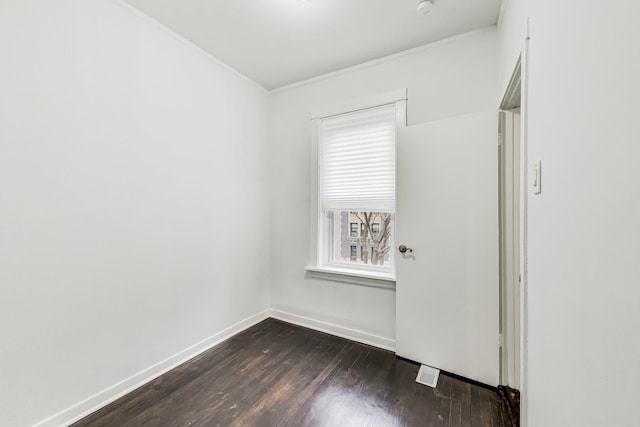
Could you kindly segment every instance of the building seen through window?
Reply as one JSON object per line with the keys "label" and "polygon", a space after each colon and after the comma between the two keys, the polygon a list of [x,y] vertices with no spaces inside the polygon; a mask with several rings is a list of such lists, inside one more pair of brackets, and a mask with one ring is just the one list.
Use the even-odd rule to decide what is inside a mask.
{"label": "building seen through window", "polygon": [[372,212],[340,211],[338,224],[340,247],[340,258],[345,261],[356,262],[364,264],[384,266],[388,265],[390,258],[391,214],[383,212]]}

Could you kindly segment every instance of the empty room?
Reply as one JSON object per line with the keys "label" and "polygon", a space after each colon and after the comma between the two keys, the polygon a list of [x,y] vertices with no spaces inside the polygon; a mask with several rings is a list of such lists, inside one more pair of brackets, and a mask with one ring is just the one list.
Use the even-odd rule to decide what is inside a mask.
{"label": "empty room", "polygon": [[260,426],[638,427],[640,368],[640,107],[639,2],[479,0],[0,0],[0,427],[115,426]]}

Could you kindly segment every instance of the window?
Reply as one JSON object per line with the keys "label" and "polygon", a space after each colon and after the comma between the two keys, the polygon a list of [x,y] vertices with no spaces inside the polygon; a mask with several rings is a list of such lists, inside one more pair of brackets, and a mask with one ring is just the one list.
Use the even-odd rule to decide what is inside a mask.
{"label": "window", "polygon": [[[311,229],[310,263],[306,268],[308,277],[369,286],[395,288],[394,254],[395,188],[395,140],[396,126],[406,126],[406,88],[344,101],[340,103],[316,108],[311,112],[312,134],[310,191],[312,204],[310,223]],[[352,222],[356,224],[357,235],[353,235]],[[352,246],[356,246],[356,257],[352,257]]]}
{"label": "window", "polygon": [[[318,265],[355,270],[393,274],[393,221],[395,205],[395,142],[396,104],[382,106],[321,119],[319,127],[318,167],[319,191],[318,198],[320,219],[318,227],[319,256]],[[360,257],[356,252],[360,246]]]}
{"label": "window", "polygon": [[372,226],[372,233],[375,235],[379,234],[380,230],[380,224],[378,223],[373,223]]}

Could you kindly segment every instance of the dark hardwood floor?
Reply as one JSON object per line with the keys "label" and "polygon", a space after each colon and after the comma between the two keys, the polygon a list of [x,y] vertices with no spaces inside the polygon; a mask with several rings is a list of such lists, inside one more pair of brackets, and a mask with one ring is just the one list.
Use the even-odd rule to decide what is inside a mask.
{"label": "dark hardwood floor", "polygon": [[433,389],[415,382],[419,365],[395,357],[393,353],[273,319],[268,319],[248,329],[74,424],[75,427],[88,426],[296,426],[448,426],[499,427],[504,425],[503,414],[497,394],[494,390],[471,384],[441,373],[437,388]]}

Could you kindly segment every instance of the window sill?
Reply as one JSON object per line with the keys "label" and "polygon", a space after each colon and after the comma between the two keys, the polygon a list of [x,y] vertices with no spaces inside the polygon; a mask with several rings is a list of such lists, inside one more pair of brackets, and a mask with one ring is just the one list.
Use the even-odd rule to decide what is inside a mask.
{"label": "window sill", "polygon": [[362,271],[336,268],[332,267],[306,267],[307,275],[313,278],[338,282],[354,284],[358,285],[389,289],[395,289],[396,281],[395,276],[388,274]]}

